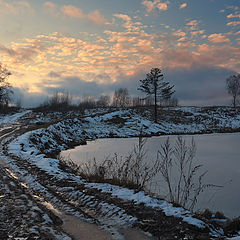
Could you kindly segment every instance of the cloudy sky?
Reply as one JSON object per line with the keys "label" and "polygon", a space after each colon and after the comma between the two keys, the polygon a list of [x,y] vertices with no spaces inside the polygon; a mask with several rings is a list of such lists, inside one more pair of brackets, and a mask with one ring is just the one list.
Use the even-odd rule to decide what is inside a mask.
{"label": "cloudy sky", "polygon": [[57,91],[65,90],[74,96],[98,96],[102,94],[109,94],[119,87],[127,87],[132,95],[136,94],[139,82],[153,66],[163,69],[165,80],[175,84],[176,95],[182,105],[210,105],[229,104],[230,100],[225,89],[225,79],[230,75],[240,72],[240,0],[90,0],[0,0],[0,60],[13,74],[9,79],[14,87],[17,96],[22,96],[26,105],[34,105],[45,97]]}

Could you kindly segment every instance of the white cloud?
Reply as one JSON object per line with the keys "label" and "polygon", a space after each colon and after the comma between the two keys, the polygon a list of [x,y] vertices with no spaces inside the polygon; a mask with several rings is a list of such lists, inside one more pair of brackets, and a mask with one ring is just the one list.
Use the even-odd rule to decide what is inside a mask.
{"label": "white cloud", "polygon": [[228,17],[226,18],[240,18],[240,14],[230,14],[226,16]]}
{"label": "white cloud", "polygon": [[148,0],[144,0],[143,2],[142,0],[142,5],[144,5],[146,9],[147,13],[149,13],[155,10],[156,9],[158,9],[160,11],[166,11],[168,8],[168,6],[170,2],[165,0],[166,1],[160,0],[152,0],[154,1]]}
{"label": "white cloud", "polygon": [[61,14],[70,18],[77,19],[85,19],[89,21],[94,24],[101,25],[108,25],[109,23],[106,19],[100,12],[99,10],[95,10],[87,14],[84,13],[82,9],[77,7],[73,5],[65,5],[61,6],[54,3],[48,1],[44,3],[44,6],[49,13],[54,16],[57,17]]}
{"label": "white cloud", "polygon": [[234,27],[240,25],[240,21],[231,21],[233,22],[229,22],[228,21],[227,26],[233,26]]}
{"label": "white cloud", "polygon": [[92,23],[100,25],[105,25],[109,24],[103,15],[100,15],[102,14],[98,11],[100,10],[96,10],[92,12],[90,12],[87,16],[87,17]]}
{"label": "white cloud", "polygon": [[179,9],[183,9],[183,8],[187,7],[187,3],[182,3],[179,7]]}
{"label": "white cloud", "polygon": [[3,14],[9,13],[17,15],[18,14],[26,14],[26,13],[30,14],[34,14],[35,11],[34,10],[29,3],[30,2],[24,1],[12,1],[12,3],[9,3],[5,1],[0,0],[0,12],[1,16]]}
{"label": "white cloud", "polygon": [[65,5],[61,7],[61,10],[63,14],[69,17],[74,18],[78,18],[80,19],[84,18],[84,14],[82,10],[82,9],[76,7],[72,5]]}
{"label": "white cloud", "polygon": [[230,42],[230,41],[227,37],[220,33],[218,34],[212,34],[208,36],[208,40],[213,43],[223,43]]}
{"label": "white cloud", "polygon": [[58,6],[57,5],[51,2],[46,2],[45,1],[44,6],[48,13],[52,15],[57,16],[59,13],[58,8],[57,10]]}

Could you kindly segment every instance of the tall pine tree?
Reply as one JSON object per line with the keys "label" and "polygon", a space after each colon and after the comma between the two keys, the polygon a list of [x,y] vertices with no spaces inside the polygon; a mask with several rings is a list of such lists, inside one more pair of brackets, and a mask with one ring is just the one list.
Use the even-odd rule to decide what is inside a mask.
{"label": "tall pine tree", "polygon": [[150,72],[146,74],[146,78],[142,80],[140,80],[141,86],[137,89],[143,92],[148,96],[154,95],[154,108],[155,122],[157,122],[157,101],[162,98],[165,99],[169,99],[174,92],[172,89],[173,89],[174,85],[172,86],[170,86],[168,82],[164,82],[163,79],[164,78],[162,73],[161,69],[157,68],[152,68]]}

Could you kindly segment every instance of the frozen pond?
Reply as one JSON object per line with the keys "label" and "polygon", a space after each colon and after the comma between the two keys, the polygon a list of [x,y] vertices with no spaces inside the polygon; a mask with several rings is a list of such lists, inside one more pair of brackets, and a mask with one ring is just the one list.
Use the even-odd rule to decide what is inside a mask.
{"label": "frozen pond", "polygon": [[[240,216],[240,137],[240,133],[236,133],[232,134],[212,134],[204,135],[184,136],[185,140],[190,143],[193,136],[197,146],[196,162],[203,165],[203,169],[208,171],[204,182],[223,186],[223,188],[211,188],[202,194],[197,206],[197,209],[201,209],[208,208],[214,211],[222,211],[226,216],[233,217]],[[138,144],[138,138],[119,138],[117,139],[99,139],[87,142],[87,145],[79,146],[73,149],[62,152],[62,156],[69,156],[76,163],[81,164],[94,158],[99,161],[103,161],[109,155],[113,156],[115,152],[120,156],[127,156],[132,151],[134,144]],[[160,136],[148,138],[146,146],[148,157],[148,159],[156,159],[156,155],[161,146],[166,140],[168,136]],[[170,136],[170,140],[173,142],[178,138],[175,136]],[[156,179],[154,184],[158,186],[161,184]]]}

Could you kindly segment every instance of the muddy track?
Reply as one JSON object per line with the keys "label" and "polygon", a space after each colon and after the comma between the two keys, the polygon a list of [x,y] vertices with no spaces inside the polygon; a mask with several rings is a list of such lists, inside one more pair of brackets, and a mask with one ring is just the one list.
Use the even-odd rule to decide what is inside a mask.
{"label": "muddy track", "polygon": [[[97,224],[102,228],[110,232],[114,239],[124,239],[124,235],[118,230],[123,227],[134,227],[150,233],[159,239],[210,239],[209,233],[209,229],[203,230],[183,222],[181,218],[168,217],[160,210],[153,209],[142,205],[135,205],[133,202],[119,199],[114,197],[109,194],[103,193],[95,189],[89,188],[82,182],[76,180],[76,177],[69,173],[67,178],[59,178],[44,171],[35,166],[31,162],[8,153],[8,143],[17,137],[31,129],[37,128],[40,126],[31,125],[27,122],[23,122],[20,127],[16,126],[8,129],[1,138],[2,147],[2,151],[5,156],[10,169],[16,176],[15,180],[20,185],[25,185],[29,196],[35,196],[38,202],[51,204],[53,211],[47,210],[49,216],[57,222],[62,222],[59,218],[57,212],[64,212],[64,214],[73,215],[82,220]],[[146,236],[144,239],[148,239]]]}
{"label": "muddy track", "polygon": [[[55,208],[68,214],[73,214],[84,220],[97,224],[111,232],[111,234],[115,236],[116,239],[121,239],[121,234],[118,233],[117,228],[123,225],[131,226],[134,218],[126,214],[124,210],[118,207],[103,201],[97,197],[97,193],[88,194],[83,190],[87,190],[84,185],[80,185],[70,179],[62,179],[60,180],[39,169],[27,161],[16,156],[10,155],[8,153],[7,145],[12,139],[24,133],[23,129],[19,129],[15,131],[9,131],[8,140],[2,144],[2,149],[5,156],[7,156],[10,164],[19,181],[27,185],[29,192],[36,197],[37,195],[42,202],[50,202]],[[76,198],[71,197],[72,192],[75,194]],[[119,211],[122,215],[118,215]]]}
{"label": "muddy track", "polygon": [[1,197],[0,202],[0,207],[1,213],[0,218],[1,222],[0,227],[0,239],[3,240],[22,238],[23,239],[56,239],[56,237],[61,238],[67,237],[67,235],[63,233],[60,227],[62,223],[61,219],[57,217],[29,193],[28,189],[19,183],[18,179],[13,176],[10,171],[5,169],[0,166],[0,193]]}
{"label": "muddy track", "polygon": [[[93,196],[83,193],[84,186],[81,187],[70,179],[61,179],[65,186],[62,186],[58,179],[41,170],[27,161],[16,156],[10,155],[8,153],[8,144],[14,139],[28,131],[40,127],[32,125],[27,125],[25,122],[24,127],[19,126],[10,128],[0,136],[1,146],[1,151],[4,156],[8,166],[9,177],[17,181],[19,186],[24,187],[24,191],[27,191],[29,196],[34,197],[38,202],[50,204],[54,208],[52,212],[48,211],[52,218],[54,216],[55,221],[61,221],[57,216],[56,212],[60,211],[62,213],[76,216],[82,220],[97,224],[102,228],[107,230],[113,235],[114,239],[124,239],[124,237],[119,233],[117,228],[123,225],[131,225],[133,217],[123,213],[125,211],[113,205],[110,205]],[[78,198],[76,202],[70,197],[66,197],[66,193],[69,192],[69,186],[73,185],[78,188],[77,193]],[[121,212],[121,216],[114,216],[114,213]]]}

